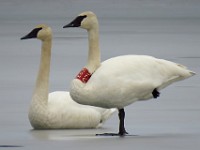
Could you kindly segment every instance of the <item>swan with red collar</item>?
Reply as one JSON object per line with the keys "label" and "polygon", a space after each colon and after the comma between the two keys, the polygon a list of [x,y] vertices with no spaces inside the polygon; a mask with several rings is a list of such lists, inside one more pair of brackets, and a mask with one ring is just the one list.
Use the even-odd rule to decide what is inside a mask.
{"label": "swan with red collar", "polygon": [[119,111],[119,118],[120,122],[119,127],[119,132],[116,134],[110,134],[113,135],[118,135],[123,136],[127,134],[124,126],[124,122],[125,114],[124,107],[129,105],[136,101],[145,100],[158,97],[160,93],[159,91],[164,88],[173,83],[190,77],[194,75],[195,73],[189,70],[184,66],[176,63],[161,59],[155,58],[151,56],[141,55],[127,55],[115,57],[109,59],[101,63],[100,59],[99,36],[99,28],[97,16],[92,12],[88,11],[82,13],[75,18],[72,22],[64,26],[64,28],[71,27],[80,27],[87,30],[88,34],[89,48],[89,52],[87,64],[84,68],[85,72],[88,72],[88,77],[91,76],[86,82],[76,77],[73,81],[72,79],[70,94],[73,99],[77,102],[81,104],[101,107],[106,108],[117,108]]}

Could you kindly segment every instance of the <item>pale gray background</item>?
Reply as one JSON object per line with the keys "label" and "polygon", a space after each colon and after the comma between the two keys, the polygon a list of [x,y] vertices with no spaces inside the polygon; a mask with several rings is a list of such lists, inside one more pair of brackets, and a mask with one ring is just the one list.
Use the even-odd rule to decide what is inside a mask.
{"label": "pale gray background", "polygon": [[0,97],[0,149],[4,149],[3,145],[20,147],[11,147],[6,149],[71,149],[133,149],[142,150],[146,149],[159,150],[189,150],[195,150],[200,148],[200,81],[199,74],[187,80],[172,85],[161,92],[161,97],[157,99],[144,102],[138,102],[126,107],[126,128],[129,133],[138,136],[132,136],[123,138],[115,137],[94,137],[95,133],[114,132],[118,131],[118,122],[117,113],[104,125],[102,129],[94,130],[73,130],[33,131],[29,123],[27,115],[35,80],[37,74],[40,57],[40,42],[36,40],[21,41],[20,38],[33,29],[37,24],[44,23],[50,25],[54,32],[54,38],[52,54],[50,91],[61,90],[68,90],[70,82],[84,65],[87,57],[87,32],[81,29],[62,29],[62,26],[70,22],[77,15],[83,11],[90,10],[95,12],[99,18],[100,28],[100,40],[102,60],[104,60],[114,56],[126,54],[145,54],[181,63],[187,66],[198,74],[200,73],[200,1],[198,0],[54,0],[0,0]]}

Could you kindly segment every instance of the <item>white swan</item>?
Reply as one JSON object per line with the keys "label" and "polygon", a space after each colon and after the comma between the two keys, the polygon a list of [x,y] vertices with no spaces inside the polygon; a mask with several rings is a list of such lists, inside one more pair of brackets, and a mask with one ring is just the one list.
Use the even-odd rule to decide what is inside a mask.
{"label": "white swan", "polygon": [[91,106],[87,106],[81,105],[72,100],[68,92],[62,91],[53,92],[48,95],[50,66],[51,51],[52,39],[52,32],[51,28],[46,25],[39,25],[25,36],[20,39],[39,38],[42,42],[41,59],[39,71],[30,107],[29,114],[29,119],[31,124],[34,129],[48,129],[81,128],[96,128],[101,126],[103,122],[107,120],[116,109],[104,109]]}
{"label": "white swan", "polygon": [[[124,118],[125,116],[124,107],[136,101],[141,100],[146,100],[152,98],[157,98],[159,95],[159,91],[174,82],[188,78],[194,75],[195,73],[187,69],[182,65],[171,62],[166,60],[154,58],[155,57],[140,55],[132,55],[120,56],[109,59],[100,64],[99,33],[98,21],[96,15],[92,12],[83,12],[76,18],[72,22],[62,28],[73,27],[80,27],[86,29],[88,33],[89,45],[89,53],[87,65],[84,68],[78,76],[72,81],[70,93],[73,99],[77,102],[81,104],[103,107],[104,108],[118,108],[119,112],[119,118],[120,122],[119,127],[119,134],[111,134],[114,135],[118,135],[122,136],[127,134],[124,125]],[[87,74],[86,78],[92,76],[88,81],[82,80],[86,76],[80,74]]]}

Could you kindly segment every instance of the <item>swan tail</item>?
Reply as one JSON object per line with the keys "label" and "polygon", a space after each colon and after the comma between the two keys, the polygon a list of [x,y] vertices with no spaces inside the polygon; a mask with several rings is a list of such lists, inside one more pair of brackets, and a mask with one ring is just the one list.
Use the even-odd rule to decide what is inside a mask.
{"label": "swan tail", "polygon": [[177,73],[176,73],[164,83],[158,87],[157,86],[158,91],[159,91],[164,88],[173,83],[179,81],[189,78],[195,75],[196,73],[190,70],[185,66],[180,64],[175,64],[178,66],[174,69],[176,70],[175,73],[177,70]]}
{"label": "swan tail", "polygon": [[189,70],[190,76],[192,76],[196,75],[196,73],[192,71]]}
{"label": "swan tail", "polygon": [[105,109],[105,111],[103,111],[101,115],[103,115],[101,117],[101,121],[97,127],[98,128],[102,126],[105,122],[107,120],[118,110],[116,108],[112,108],[110,109]]}
{"label": "swan tail", "polygon": [[190,70],[185,66],[180,64],[176,64],[183,70],[182,78],[185,79],[195,75],[196,73]]}

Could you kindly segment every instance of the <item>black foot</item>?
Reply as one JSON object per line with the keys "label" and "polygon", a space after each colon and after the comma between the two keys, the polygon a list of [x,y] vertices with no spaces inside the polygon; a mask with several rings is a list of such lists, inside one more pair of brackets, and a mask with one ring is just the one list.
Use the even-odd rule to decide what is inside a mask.
{"label": "black foot", "polygon": [[128,135],[127,131],[126,133],[122,135],[118,133],[106,133],[100,134],[96,134],[96,136],[121,136],[122,137]]}
{"label": "black foot", "polygon": [[155,88],[152,93],[153,97],[155,98],[159,97],[160,93],[158,92],[156,88]]}
{"label": "black foot", "polygon": [[128,134],[128,131],[127,133],[125,129],[123,131],[119,131],[118,135],[121,136],[126,136],[124,135]]}

